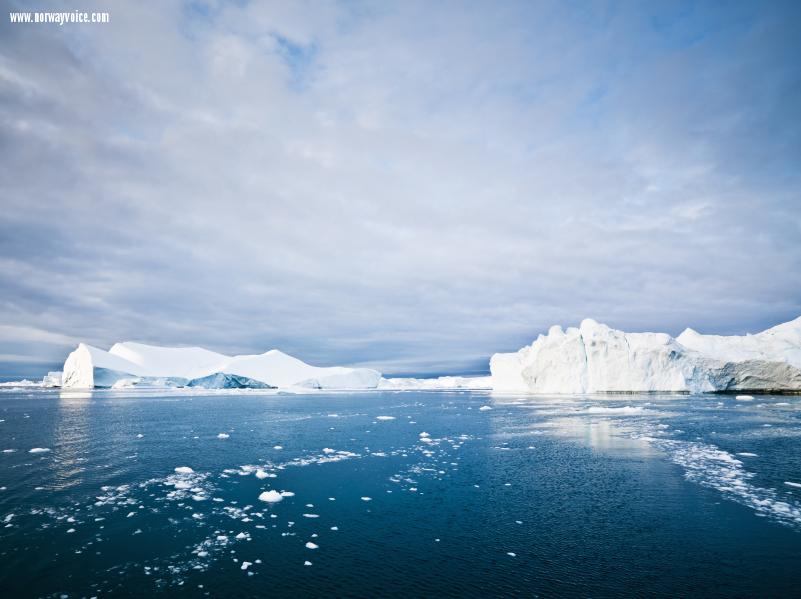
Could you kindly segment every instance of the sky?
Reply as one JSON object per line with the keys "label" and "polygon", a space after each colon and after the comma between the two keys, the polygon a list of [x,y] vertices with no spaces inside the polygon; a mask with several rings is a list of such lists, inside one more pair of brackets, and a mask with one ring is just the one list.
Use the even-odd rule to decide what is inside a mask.
{"label": "sky", "polygon": [[[517,350],[553,324],[576,325],[587,316],[626,331],[752,333],[801,315],[801,2],[410,1],[350,2],[15,2],[0,1],[0,374],[40,374],[59,363],[79,340],[104,348],[123,340],[178,346],[198,345],[229,354],[281,349],[316,365],[363,364],[390,373],[479,373],[493,352]],[[108,10],[110,24],[10,24],[9,10]]]}

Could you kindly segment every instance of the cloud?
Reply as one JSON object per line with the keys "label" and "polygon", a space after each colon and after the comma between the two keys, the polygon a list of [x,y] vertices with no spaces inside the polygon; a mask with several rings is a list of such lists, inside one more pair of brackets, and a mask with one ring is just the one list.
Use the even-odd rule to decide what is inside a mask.
{"label": "cloud", "polygon": [[[135,4],[88,3],[112,12],[109,26],[20,26],[0,20],[0,321],[4,352],[21,354],[8,327],[25,327],[105,346],[124,339],[167,344],[197,344],[228,353],[262,351],[276,346],[318,364],[365,363],[398,370],[472,370],[494,351],[518,348],[553,323],[573,324],[588,316],[630,330],[745,332],[797,316],[801,306],[801,216],[801,76],[798,8],[794,3],[660,6],[545,3],[274,3],[170,2],[157,11]],[[40,358],[45,349],[37,344],[28,354]]]}

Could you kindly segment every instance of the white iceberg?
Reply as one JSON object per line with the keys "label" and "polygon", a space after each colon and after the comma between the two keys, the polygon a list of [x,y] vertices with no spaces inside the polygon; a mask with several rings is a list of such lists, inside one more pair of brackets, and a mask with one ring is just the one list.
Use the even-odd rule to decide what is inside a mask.
{"label": "white iceberg", "polygon": [[106,387],[155,386],[161,387],[188,386],[207,388],[232,388],[301,387],[323,389],[363,389],[376,388],[381,380],[381,374],[373,369],[340,367],[315,367],[277,350],[273,350],[257,355],[227,356],[196,347],[184,348],[161,347],[127,342],[115,344],[108,352],[83,343],[66,358],[60,383],[64,387],[83,388]]}
{"label": "white iceberg", "polygon": [[493,390],[541,393],[644,392],[785,391],[801,390],[801,317],[791,322],[752,336],[740,337],[704,336],[692,331],[681,334],[689,346],[665,333],[626,333],[588,319],[577,328],[551,327],[547,335],[541,335],[530,345],[514,353],[493,354],[490,363]]}

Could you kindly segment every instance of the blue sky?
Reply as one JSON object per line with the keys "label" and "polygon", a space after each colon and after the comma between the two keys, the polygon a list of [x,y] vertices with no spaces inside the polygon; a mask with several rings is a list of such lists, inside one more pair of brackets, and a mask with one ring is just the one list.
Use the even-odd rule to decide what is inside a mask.
{"label": "blue sky", "polygon": [[[316,364],[367,364],[389,372],[467,372],[483,370],[492,352],[517,349],[554,324],[571,325],[588,316],[621,329],[679,332],[686,326],[715,333],[755,332],[801,313],[801,3],[711,2],[164,2],[157,9],[137,2],[1,3],[0,40],[0,374],[36,373],[61,360],[74,342],[86,341],[104,348],[121,339],[169,345],[200,345],[228,353],[262,352],[275,346]],[[110,25],[10,25],[8,10],[72,10],[109,10]]]}

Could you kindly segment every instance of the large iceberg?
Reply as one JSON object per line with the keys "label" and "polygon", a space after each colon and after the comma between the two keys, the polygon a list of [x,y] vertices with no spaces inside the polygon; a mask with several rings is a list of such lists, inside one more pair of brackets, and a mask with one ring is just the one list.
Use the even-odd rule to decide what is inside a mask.
{"label": "large iceberg", "polygon": [[183,348],[161,347],[129,342],[115,344],[107,351],[82,343],[66,358],[62,375],[62,387],[82,388],[147,385],[180,386],[189,385],[206,387],[216,385],[226,388],[236,385],[249,387],[264,386],[285,388],[295,386],[323,389],[366,389],[378,387],[382,375],[373,369],[338,367],[315,367],[277,350],[255,355],[228,356],[197,347]]}
{"label": "large iceberg", "polygon": [[588,319],[584,320],[578,328],[571,327],[565,330],[556,325],[528,346],[514,353],[493,354],[490,363],[493,390],[541,393],[646,392],[801,391],[801,318],[755,335],[743,336],[707,336],[688,329],[678,339],[663,333],[626,333]]}

